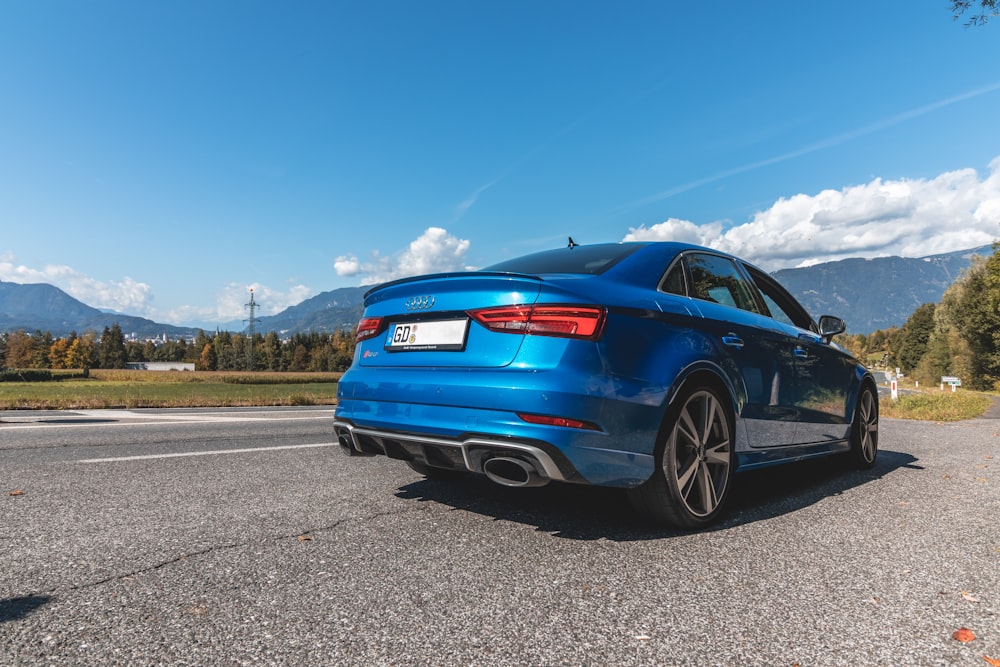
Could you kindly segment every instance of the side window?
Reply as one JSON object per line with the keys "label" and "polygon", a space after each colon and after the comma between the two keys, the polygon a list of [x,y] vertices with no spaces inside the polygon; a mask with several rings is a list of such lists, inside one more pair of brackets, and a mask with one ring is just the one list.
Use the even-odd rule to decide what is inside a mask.
{"label": "side window", "polygon": [[670,269],[660,285],[661,290],[668,293],[686,296],[687,294],[683,268],[683,261],[676,261]]}
{"label": "side window", "polygon": [[785,290],[772,279],[754,267],[746,266],[747,270],[761,294],[772,318],[780,322],[808,330],[814,329],[811,317]]}
{"label": "side window", "polygon": [[703,254],[689,254],[686,259],[691,278],[690,296],[697,299],[718,303],[752,312],[760,312],[754,302],[750,288],[747,284],[733,261],[719,256]]}

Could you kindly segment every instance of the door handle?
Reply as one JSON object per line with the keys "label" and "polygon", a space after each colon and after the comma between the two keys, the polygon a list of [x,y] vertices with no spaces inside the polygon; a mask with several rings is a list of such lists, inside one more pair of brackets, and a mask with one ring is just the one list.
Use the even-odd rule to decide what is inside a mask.
{"label": "door handle", "polygon": [[744,341],[740,338],[734,333],[731,333],[722,337],[722,342],[727,346],[734,347],[738,349],[742,349],[744,345]]}

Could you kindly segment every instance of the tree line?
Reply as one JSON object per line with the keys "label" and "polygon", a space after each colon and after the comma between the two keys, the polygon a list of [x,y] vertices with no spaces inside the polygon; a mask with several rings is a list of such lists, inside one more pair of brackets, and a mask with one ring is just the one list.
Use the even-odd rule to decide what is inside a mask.
{"label": "tree line", "polygon": [[838,342],[864,361],[874,364],[883,363],[889,368],[900,368],[904,374],[922,382],[937,383],[942,376],[960,377],[963,384],[979,390],[1000,390],[1000,243],[993,243],[993,255],[986,257],[974,256],[971,266],[945,291],[940,302],[922,304],[902,326],[873,332],[839,337]]}
{"label": "tree line", "polygon": [[126,369],[128,362],[192,362],[197,370],[329,372],[346,370],[352,362],[355,334],[351,331],[338,331],[330,334],[318,333],[300,333],[283,340],[276,333],[256,334],[251,338],[245,334],[222,331],[210,335],[200,330],[194,340],[138,341],[126,339],[117,323],[99,333],[95,331],[55,338],[48,332],[37,331],[30,333],[19,331],[0,335],[0,367],[18,369]]}

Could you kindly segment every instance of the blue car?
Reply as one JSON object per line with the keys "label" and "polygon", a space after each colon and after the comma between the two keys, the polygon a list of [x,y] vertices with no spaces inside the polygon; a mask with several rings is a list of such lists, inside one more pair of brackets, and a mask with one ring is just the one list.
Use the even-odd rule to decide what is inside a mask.
{"label": "blue car", "polygon": [[334,427],[341,448],[351,456],[383,455],[400,460],[427,477],[448,478],[473,472],[509,487],[532,487],[555,481],[625,488],[635,509],[657,522],[698,529],[718,518],[730,494],[734,472],[839,453],[862,469],[875,465],[879,411],[877,385],[866,368],[831,339],[845,330],[845,321],[828,315],[815,320],[770,275],[740,259],[706,248],[676,242],[575,245],[569,246],[505,261],[479,271],[422,276],[385,283],[367,292],[352,365],[340,380]]}

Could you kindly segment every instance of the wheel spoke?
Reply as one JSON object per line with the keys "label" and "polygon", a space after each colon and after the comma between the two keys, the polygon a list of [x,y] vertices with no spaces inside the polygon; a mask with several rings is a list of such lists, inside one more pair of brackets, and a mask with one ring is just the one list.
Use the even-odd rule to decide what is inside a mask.
{"label": "wheel spoke", "polygon": [[729,441],[727,439],[706,450],[706,459],[708,463],[718,465],[725,466],[729,466]]}
{"label": "wheel spoke", "polygon": [[685,491],[692,483],[694,476],[698,469],[698,459],[692,456],[685,464],[685,469],[681,471],[681,461],[678,461],[677,487],[686,498],[687,494]]}
{"label": "wheel spoke", "polygon": [[712,512],[718,504],[718,498],[716,489],[711,475],[706,465],[703,464],[699,466],[699,484],[701,488],[701,494],[702,510],[706,513]]}
{"label": "wheel spoke", "polygon": [[688,410],[685,409],[681,414],[677,430],[677,436],[683,435],[687,441],[684,445],[686,449],[696,449],[700,440],[698,428]]}

